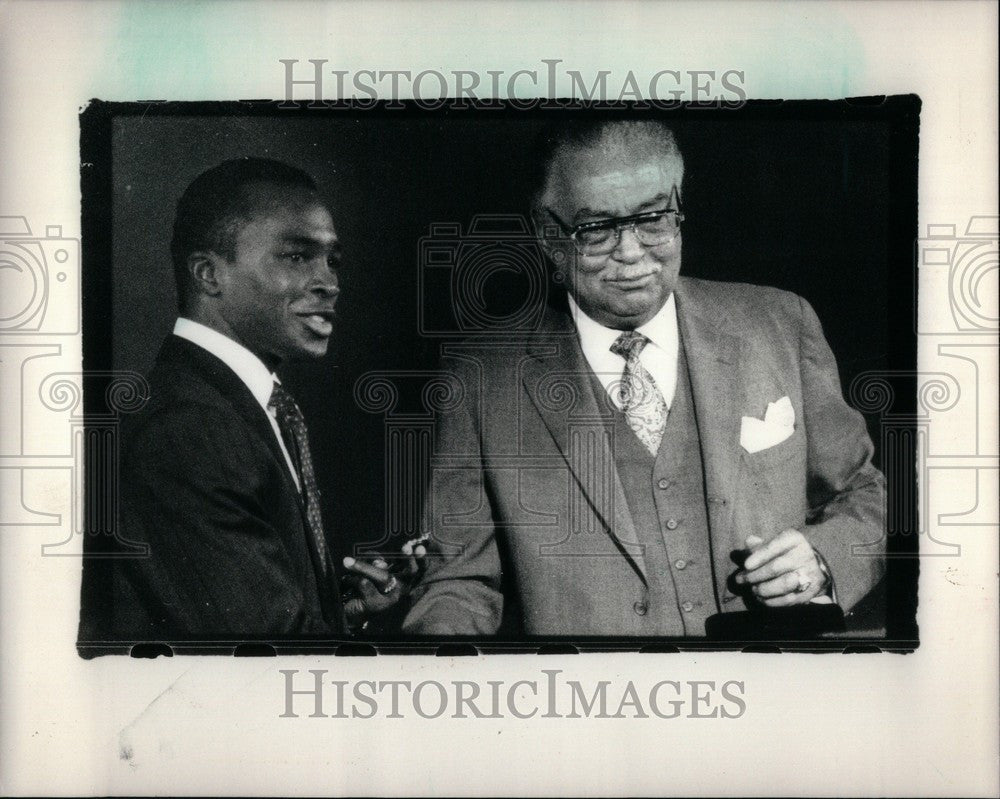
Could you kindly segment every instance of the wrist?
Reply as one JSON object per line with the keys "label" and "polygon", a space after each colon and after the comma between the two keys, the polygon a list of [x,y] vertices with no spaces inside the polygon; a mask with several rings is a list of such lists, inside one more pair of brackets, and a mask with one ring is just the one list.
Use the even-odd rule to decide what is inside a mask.
{"label": "wrist", "polygon": [[823,576],[823,582],[820,588],[820,595],[828,595],[835,603],[837,601],[833,576],[825,559],[821,553],[813,546],[813,552],[816,559],[818,568]]}

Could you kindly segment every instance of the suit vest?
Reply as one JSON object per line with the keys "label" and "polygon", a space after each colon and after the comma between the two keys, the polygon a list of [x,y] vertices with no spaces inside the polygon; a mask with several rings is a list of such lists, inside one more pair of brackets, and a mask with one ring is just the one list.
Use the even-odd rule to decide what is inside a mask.
{"label": "suit vest", "polygon": [[[629,426],[624,413],[614,410],[612,426],[616,467],[624,489],[639,543],[643,546],[643,555],[648,581],[648,597],[633,609],[649,621],[649,634],[671,636],[705,636],[705,618],[718,612],[705,491],[703,462],[686,356],[682,342],[679,347],[677,385],[660,446],[655,457],[650,454]],[[606,392],[594,377],[595,391]]]}

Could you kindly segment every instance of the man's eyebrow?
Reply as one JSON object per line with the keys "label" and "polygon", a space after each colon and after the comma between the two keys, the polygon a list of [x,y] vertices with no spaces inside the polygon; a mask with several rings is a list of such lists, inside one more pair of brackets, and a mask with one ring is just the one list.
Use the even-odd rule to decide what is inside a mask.
{"label": "man's eyebrow", "polygon": [[661,192],[654,197],[637,207],[641,209],[654,205],[658,205],[663,202],[671,200],[671,194]]}
{"label": "man's eyebrow", "polygon": [[307,248],[327,248],[335,250],[340,249],[340,242],[338,238],[334,237],[328,241],[311,236],[303,235],[290,234],[282,237],[282,244],[288,246],[295,246]]}
{"label": "man's eyebrow", "polygon": [[[616,218],[611,212],[594,210],[587,207],[583,207],[577,211],[574,217],[575,223],[580,223],[580,220],[589,217],[597,217],[593,221],[600,221],[602,218],[607,219]],[[633,213],[641,213],[641,209],[660,204],[671,199],[671,194],[661,192],[648,200],[637,206]]]}
{"label": "man's eyebrow", "polygon": [[607,211],[590,209],[589,207],[584,207],[579,209],[573,217],[573,221],[579,223],[581,219],[589,217],[608,218],[612,218],[614,215]]}

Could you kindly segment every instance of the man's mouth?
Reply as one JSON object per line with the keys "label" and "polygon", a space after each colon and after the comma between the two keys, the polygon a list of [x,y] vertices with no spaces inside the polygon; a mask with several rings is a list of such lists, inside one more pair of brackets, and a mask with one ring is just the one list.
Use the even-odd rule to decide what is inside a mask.
{"label": "man's mouth", "polygon": [[635,276],[612,278],[606,281],[619,290],[626,291],[635,290],[645,288],[652,280],[656,273],[654,272],[649,272]]}
{"label": "man's mouth", "polygon": [[333,328],[334,311],[332,310],[320,310],[297,314],[302,318],[305,325],[312,333],[319,337],[327,338],[331,335]]}

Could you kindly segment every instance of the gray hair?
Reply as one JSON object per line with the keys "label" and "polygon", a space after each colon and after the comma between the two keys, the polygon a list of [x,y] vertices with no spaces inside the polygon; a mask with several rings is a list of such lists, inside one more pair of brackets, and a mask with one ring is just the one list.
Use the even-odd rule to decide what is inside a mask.
{"label": "gray hair", "polygon": [[683,177],[684,163],[673,130],[662,121],[649,119],[637,120],[604,119],[583,121],[569,120],[546,132],[539,141],[536,157],[537,171],[531,207],[533,217],[537,224],[550,186],[553,169],[559,159],[572,152],[591,151],[610,160],[635,157],[656,153],[678,169],[678,192]]}

